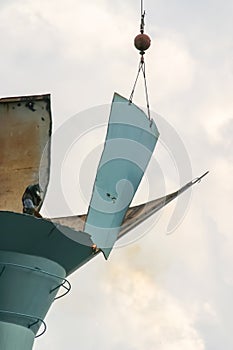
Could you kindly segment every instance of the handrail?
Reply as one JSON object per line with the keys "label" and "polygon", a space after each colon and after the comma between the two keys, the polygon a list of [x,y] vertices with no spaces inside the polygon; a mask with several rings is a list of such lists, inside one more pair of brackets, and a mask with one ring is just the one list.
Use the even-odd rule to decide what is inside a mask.
{"label": "handrail", "polygon": [[[36,272],[40,273],[53,277],[57,278],[63,281],[63,282],[56,287],[50,290],[50,294],[57,289],[58,289],[61,287],[62,287],[67,290],[63,293],[63,294],[59,296],[54,298],[54,300],[58,299],[66,295],[71,289],[71,285],[69,281],[63,277],[50,273],[41,269],[37,267],[31,267],[19,264],[12,263],[6,262],[1,262],[0,260],[0,265],[15,267],[25,269]],[[68,286],[64,285],[67,284]],[[1,271],[4,272],[4,271],[5,270]]]}

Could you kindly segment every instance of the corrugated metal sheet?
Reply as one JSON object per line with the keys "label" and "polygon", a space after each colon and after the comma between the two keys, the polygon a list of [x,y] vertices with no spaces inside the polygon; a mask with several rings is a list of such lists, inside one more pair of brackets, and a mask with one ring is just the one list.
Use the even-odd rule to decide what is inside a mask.
{"label": "corrugated metal sheet", "polygon": [[51,121],[50,100],[50,95],[39,95],[37,96],[17,97],[0,99],[0,194],[0,210],[7,210],[17,212],[22,212],[22,203],[21,198],[27,186],[31,184],[41,183],[44,191],[44,195],[48,184],[49,176],[50,152]]}

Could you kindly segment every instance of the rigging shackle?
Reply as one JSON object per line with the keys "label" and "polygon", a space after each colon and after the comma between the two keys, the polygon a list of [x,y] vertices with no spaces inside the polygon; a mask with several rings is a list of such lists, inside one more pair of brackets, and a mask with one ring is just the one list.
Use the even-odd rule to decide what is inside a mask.
{"label": "rigging shackle", "polygon": [[148,115],[148,119],[151,120],[150,112],[149,99],[147,84],[146,73],[144,55],[146,50],[150,47],[151,41],[150,37],[148,35],[144,34],[144,29],[145,23],[144,18],[145,20],[145,12],[143,9],[143,0],[141,0],[141,19],[140,30],[140,34],[137,35],[134,40],[134,45],[140,52],[141,57],[135,82],[133,86],[131,94],[129,98],[129,103],[132,103],[133,97],[137,83],[139,76],[140,72],[142,72],[144,83],[145,92],[146,98],[146,102]]}

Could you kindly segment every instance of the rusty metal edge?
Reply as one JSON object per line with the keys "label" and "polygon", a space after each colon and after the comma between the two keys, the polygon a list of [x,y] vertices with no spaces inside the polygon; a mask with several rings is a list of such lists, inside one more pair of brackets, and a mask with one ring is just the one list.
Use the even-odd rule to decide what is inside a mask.
{"label": "rusty metal edge", "polygon": [[[52,95],[50,93],[35,95],[17,96],[0,98],[0,103],[8,103],[25,102],[34,100],[35,101],[45,101],[48,103],[47,104],[46,108],[50,118],[49,134],[50,138],[52,134],[52,120],[51,101],[51,96]],[[47,190],[49,184],[50,178],[51,155],[51,139],[49,142],[49,154],[48,165],[49,169],[48,174],[48,182],[46,187],[44,191],[44,197],[38,209],[40,211],[41,208],[43,204],[44,200],[46,196]]]}
{"label": "rusty metal edge", "polygon": [[47,94],[33,95],[20,96],[6,97],[0,98],[0,103],[15,102],[22,102],[30,100],[46,100],[50,100],[50,96],[51,96],[48,92]]}

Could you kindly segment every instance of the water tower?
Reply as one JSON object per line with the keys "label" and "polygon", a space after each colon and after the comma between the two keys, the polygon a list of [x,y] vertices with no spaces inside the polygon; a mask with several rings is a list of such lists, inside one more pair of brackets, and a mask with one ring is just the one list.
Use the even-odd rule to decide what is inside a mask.
{"label": "water tower", "polygon": [[[100,160],[89,208],[87,215],[53,219],[40,218],[39,213],[49,181],[51,126],[52,122],[50,102],[50,95],[46,95],[6,98],[0,100],[0,264],[0,349],[9,350],[32,350],[34,339],[44,333],[46,326],[44,319],[54,300],[68,293],[70,285],[66,278],[77,269],[102,251],[107,260],[116,240],[131,230],[195,183],[201,178],[190,182],[178,191],[163,197],[135,207],[129,207],[149,162],[159,135],[157,128],[153,120],[149,120],[143,111],[118,94],[114,94],[104,149]],[[42,188],[41,202],[36,209],[38,216],[23,213],[22,196],[28,186],[39,183]]]}

